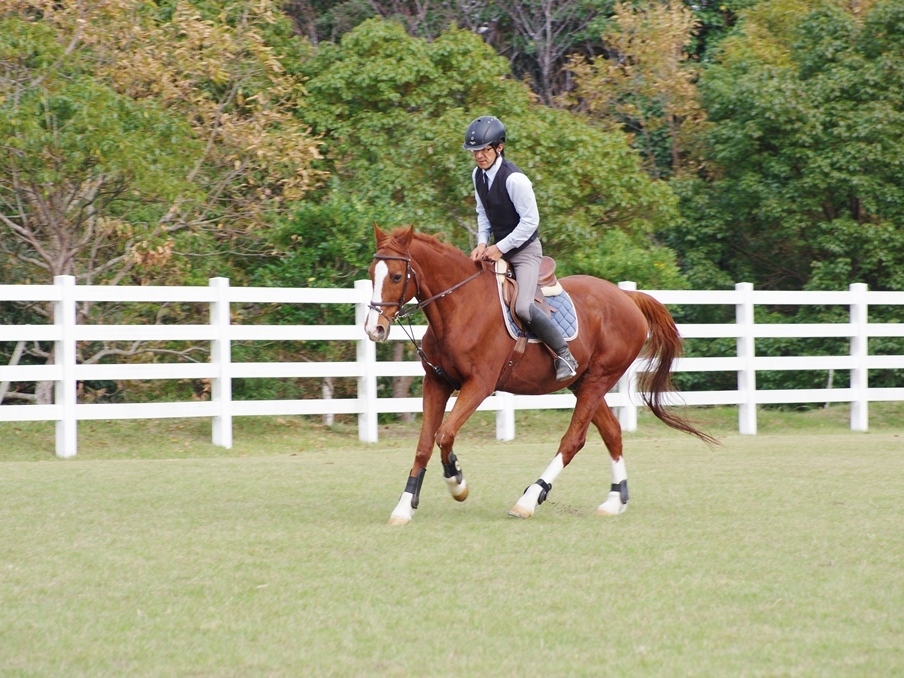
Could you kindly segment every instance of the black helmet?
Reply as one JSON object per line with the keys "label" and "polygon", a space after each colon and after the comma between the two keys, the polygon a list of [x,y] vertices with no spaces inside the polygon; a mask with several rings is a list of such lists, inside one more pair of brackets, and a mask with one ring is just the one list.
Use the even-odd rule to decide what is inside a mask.
{"label": "black helmet", "polygon": [[465,134],[465,140],[463,145],[463,149],[469,151],[475,151],[480,150],[489,146],[494,146],[506,140],[506,130],[504,125],[498,118],[491,116],[484,116],[476,119],[470,123]]}

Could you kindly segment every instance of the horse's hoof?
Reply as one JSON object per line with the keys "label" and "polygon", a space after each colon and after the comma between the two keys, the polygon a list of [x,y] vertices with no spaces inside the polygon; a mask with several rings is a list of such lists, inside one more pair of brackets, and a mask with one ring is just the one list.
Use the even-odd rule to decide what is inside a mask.
{"label": "horse's hoof", "polygon": [[626,505],[620,503],[617,507],[605,504],[600,505],[596,511],[596,516],[610,517],[614,517],[625,512],[626,508]]}
{"label": "horse's hoof", "polygon": [[508,512],[508,515],[513,517],[525,519],[532,517],[533,512],[517,504]]}
{"label": "horse's hoof", "polygon": [[453,476],[444,478],[447,484],[450,494],[456,501],[461,502],[465,501],[468,496],[468,485],[463,477],[459,483],[457,476]]}
{"label": "horse's hoof", "polygon": [[403,516],[391,515],[389,520],[388,525],[393,526],[402,526],[406,525],[411,522],[411,519]]}

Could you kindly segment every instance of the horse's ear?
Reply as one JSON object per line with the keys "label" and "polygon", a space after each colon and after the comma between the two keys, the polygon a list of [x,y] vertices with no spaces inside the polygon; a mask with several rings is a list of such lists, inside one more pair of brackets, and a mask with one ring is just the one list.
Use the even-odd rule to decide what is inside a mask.
{"label": "horse's ear", "polygon": [[402,245],[407,249],[409,247],[414,235],[414,227],[415,226],[411,225],[399,234],[399,240]]}
{"label": "horse's ear", "polygon": [[378,248],[382,247],[382,243],[389,237],[379,227],[375,221],[373,225],[375,240]]}

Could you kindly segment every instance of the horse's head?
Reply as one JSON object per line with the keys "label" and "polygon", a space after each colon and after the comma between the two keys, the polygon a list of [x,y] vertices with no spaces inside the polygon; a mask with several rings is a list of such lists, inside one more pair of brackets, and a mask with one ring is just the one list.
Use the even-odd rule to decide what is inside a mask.
{"label": "horse's head", "polygon": [[413,227],[387,235],[374,223],[374,232],[376,243],[376,252],[369,270],[370,277],[373,284],[373,295],[365,322],[365,331],[371,340],[381,342],[388,339],[390,327],[404,305],[416,295],[418,287],[411,261],[409,249],[414,233]]}

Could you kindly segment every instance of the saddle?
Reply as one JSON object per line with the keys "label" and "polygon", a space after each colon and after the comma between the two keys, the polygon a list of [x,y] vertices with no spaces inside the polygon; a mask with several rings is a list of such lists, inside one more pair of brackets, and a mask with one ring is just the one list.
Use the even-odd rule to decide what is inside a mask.
{"label": "saddle", "polygon": [[[555,275],[556,263],[552,257],[542,256],[541,261],[537,288],[534,295],[534,301],[549,317],[557,310],[550,306],[547,297],[557,296],[564,292]],[[527,331],[522,322],[515,312],[515,301],[517,297],[518,285],[511,267],[509,263],[503,259],[498,259],[495,265],[495,272],[500,286],[502,302],[510,309],[513,320],[521,331]]]}
{"label": "saddle", "polygon": [[[497,278],[499,298],[503,313],[503,321],[510,335],[515,341],[510,355],[497,383],[497,390],[505,390],[506,384],[522,358],[528,343],[540,342],[524,325],[515,312],[514,307],[517,294],[517,283],[509,263],[501,259],[495,263],[494,271]],[[578,320],[572,300],[558,281],[555,275],[556,262],[550,257],[542,256],[537,288],[534,295],[534,302],[559,325],[567,342],[577,337],[578,331]]]}

